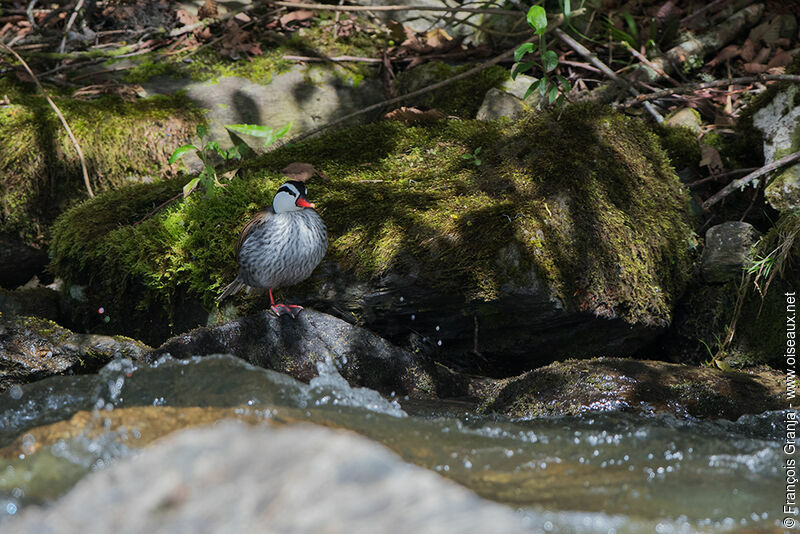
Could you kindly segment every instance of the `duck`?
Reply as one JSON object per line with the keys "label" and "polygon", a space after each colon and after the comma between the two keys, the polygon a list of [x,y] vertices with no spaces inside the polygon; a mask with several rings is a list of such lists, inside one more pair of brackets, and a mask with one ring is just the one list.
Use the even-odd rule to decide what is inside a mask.
{"label": "duck", "polygon": [[238,239],[236,247],[236,255],[239,271],[234,281],[227,285],[217,299],[217,303],[245,288],[246,293],[267,291],[270,298],[270,309],[276,316],[289,315],[295,320],[303,308],[297,305],[275,303],[272,291],[276,288],[294,285],[308,278],[324,257],[328,246],[327,228],[315,205],[308,200],[306,185],[301,181],[289,180],[278,188],[270,207],[260,211],[245,225]]}

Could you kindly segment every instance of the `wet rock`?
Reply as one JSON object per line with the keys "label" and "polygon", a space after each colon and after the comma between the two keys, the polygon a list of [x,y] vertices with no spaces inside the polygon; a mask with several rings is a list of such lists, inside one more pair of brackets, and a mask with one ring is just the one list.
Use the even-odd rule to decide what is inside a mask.
{"label": "wet rock", "polygon": [[271,532],[524,532],[522,518],[507,507],[481,499],[472,492],[427,470],[408,464],[383,447],[351,433],[310,426],[281,429],[255,428],[229,423],[201,429],[186,430],[158,442],[134,458],[122,460],[106,470],[90,474],[67,495],[48,508],[32,508],[7,524],[9,533],[56,531],[64,533],[121,532],[263,532],[266,524]]}
{"label": "wet rock", "polygon": [[[769,164],[783,157],[800,149],[800,106],[795,104],[799,88],[795,85],[791,85],[784,90],[776,94],[772,101],[753,115],[753,125],[763,133],[765,164]],[[765,197],[771,206],[780,211],[790,211],[800,208],[800,164],[794,164],[780,172],[767,186],[764,192]]]}
{"label": "wet rock", "polygon": [[480,392],[487,396],[482,409],[486,412],[497,412],[514,417],[528,418],[545,415],[571,415],[594,411],[629,411],[647,414],[671,413],[680,417],[736,419],[744,414],[756,414],[769,410],[785,409],[789,406],[785,396],[785,377],[778,371],[765,367],[743,371],[723,372],[714,368],[684,366],[665,362],[612,358],[596,358],[589,360],[570,360],[555,363],[514,378],[498,381],[490,391],[484,384]]}
{"label": "wet rock", "polygon": [[706,231],[705,246],[702,257],[702,271],[704,279],[711,283],[721,283],[733,280],[738,280],[741,276],[743,268],[747,266],[751,258],[751,249],[760,236],[759,232],[749,223],[732,221],[713,226]]}
{"label": "wet rock", "polygon": [[0,314],[0,392],[16,384],[23,384],[57,374],[94,372],[114,357],[121,356],[139,360],[150,349],[141,343],[119,336],[112,337],[99,335],[74,333],[46,319]]}
{"label": "wet rock", "polygon": [[0,287],[12,289],[24,284],[36,276],[52,279],[44,272],[49,260],[46,252],[24,244],[7,236],[0,235],[0,273]]}
{"label": "wet rock", "polygon": [[317,375],[316,363],[329,358],[336,362],[343,377],[352,385],[369,387],[385,394],[394,392],[400,395],[435,396],[435,372],[431,363],[426,357],[403,350],[363,328],[352,325],[332,316],[306,309],[295,320],[287,316],[277,317],[268,311],[211,327],[202,327],[174,337],[146,357],[150,362],[165,354],[178,358],[219,353],[229,353],[261,367],[283,372],[306,382]]}

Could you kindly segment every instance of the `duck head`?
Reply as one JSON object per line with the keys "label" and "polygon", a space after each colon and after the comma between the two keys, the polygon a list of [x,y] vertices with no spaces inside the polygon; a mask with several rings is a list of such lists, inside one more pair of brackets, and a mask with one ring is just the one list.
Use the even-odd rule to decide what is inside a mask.
{"label": "duck head", "polygon": [[272,207],[275,213],[281,213],[295,211],[299,211],[305,208],[315,208],[314,204],[309,202],[307,198],[307,190],[304,183],[297,181],[288,181],[281,185],[273,199]]}

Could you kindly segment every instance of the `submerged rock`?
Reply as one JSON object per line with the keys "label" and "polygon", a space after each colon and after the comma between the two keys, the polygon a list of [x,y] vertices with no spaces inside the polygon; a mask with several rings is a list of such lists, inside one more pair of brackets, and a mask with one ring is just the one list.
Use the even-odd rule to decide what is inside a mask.
{"label": "submerged rock", "polygon": [[72,491],[48,508],[32,508],[7,523],[9,533],[56,531],[64,533],[119,532],[264,532],[266,524],[270,532],[524,532],[522,517],[506,507],[482,499],[470,491],[431,472],[407,463],[380,445],[351,433],[309,426],[274,429],[230,423],[182,431],[147,448],[135,458],[122,460],[108,469],[88,475]]}
{"label": "submerged rock", "polygon": [[136,341],[118,336],[114,337],[90,334],[80,334],[74,333],[46,319],[0,314],[0,392],[16,384],[23,384],[58,374],[95,372],[113,358],[118,356],[139,359],[151,349]]}
{"label": "submerged rock", "polygon": [[166,354],[176,358],[222,353],[228,353],[243,359],[254,365],[286,373],[300,380],[308,382],[318,374],[317,364],[329,358],[335,362],[342,376],[352,385],[369,387],[385,394],[394,392],[400,395],[433,396],[436,392],[433,365],[426,357],[403,350],[361,327],[351,325],[337,318],[311,310],[303,310],[296,320],[287,316],[277,317],[268,311],[215,326],[200,328],[172,338],[146,357],[152,361]]}
{"label": "submerged rock", "polygon": [[488,412],[497,412],[514,417],[530,418],[545,415],[572,415],[594,411],[630,411],[648,414],[671,413],[680,417],[737,419],[741,415],[788,408],[788,402],[785,398],[785,377],[778,371],[764,367],[747,371],[723,372],[713,368],[685,366],[655,361],[609,358],[598,358],[589,360],[557,362],[514,378],[498,381],[490,388],[483,384],[482,393],[486,398],[482,410]]}

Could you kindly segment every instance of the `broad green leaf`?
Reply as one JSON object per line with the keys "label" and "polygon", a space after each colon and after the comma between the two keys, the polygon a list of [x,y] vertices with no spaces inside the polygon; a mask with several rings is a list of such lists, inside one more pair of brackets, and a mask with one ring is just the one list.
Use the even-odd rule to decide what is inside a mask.
{"label": "broad green leaf", "polygon": [[169,164],[173,164],[179,159],[186,153],[191,150],[200,151],[196,146],[189,144],[177,148],[172,154],[169,159]]}
{"label": "broad green leaf", "polygon": [[549,72],[555,69],[558,65],[558,55],[554,51],[548,50],[542,54],[542,59],[545,71]]}
{"label": "broad green leaf", "polygon": [[201,177],[196,177],[187,183],[183,188],[183,195],[186,199],[197,187]]}
{"label": "broad green leaf", "polygon": [[196,133],[198,137],[202,139],[204,137],[205,137],[208,132],[208,129],[206,125],[198,125],[196,129]]}
{"label": "broad green leaf", "polygon": [[511,75],[512,79],[516,79],[516,76],[525,72],[531,69],[534,65],[534,63],[528,62],[522,62],[514,65]]}
{"label": "broad green leaf", "polygon": [[476,158],[475,157],[474,162],[476,166],[480,166],[482,164],[482,160],[478,158]]}
{"label": "broad green leaf", "polygon": [[545,32],[547,25],[547,21],[546,12],[544,8],[540,6],[532,6],[527,13],[527,20],[530,26],[534,29],[536,33],[540,35]]}
{"label": "broad green leaf", "polygon": [[474,157],[472,154],[465,154],[461,156],[462,158],[463,159],[468,160]]}
{"label": "broad green leaf", "polygon": [[273,133],[273,129],[265,126],[250,124],[234,124],[232,125],[225,125],[225,129],[231,130],[237,133],[264,138],[271,136]]}
{"label": "broad green leaf", "polygon": [[638,39],[638,33],[639,35],[638,27],[636,23],[631,14],[627,12],[623,12],[623,17],[625,20],[630,31],[632,36],[636,39]]}
{"label": "broad green leaf", "polygon": [[540,96],[544,97],[546,95],[549,83],[549,81],[547,78],[543,78],[539,83],[539,90]]}
{"label": "broad green leaf", "polygon": [[558,95],[558,87],[554,84],[549,91],[548,94],[548,100],[549,104],[552,104],[556,99]]}
{"label": "broad green leaf", "polygon": [[515,50],[514,55],[514,62],[520,62],[522,58],[525,54],[533,52],[535,49],[534,43],[524,43]]}
{"label": "broad green leaf", "polygon": [[571,13],[571,0],[562,0],[562,4],[564,17],[566,19],[568,19]]}
{"label": "broad green leaf", "polygon": [[531,84],[527,90],[526,91],[523,97],[523,100],[527,99],[529,95],[536,91],[538,87],[538,81],[536,82]]}
{"label": "broad green leaf", "polygon": [[567,79],[560,75],[556,75],[556,78],[561,87],[563,92],[569,92],[571,89],[571,85],[569,81]]}
{"label": "broad green leaf", "polygon": [[477,147],[473,153],[476,157],[481,151],[482,149],[482,145],[481,147]]}

